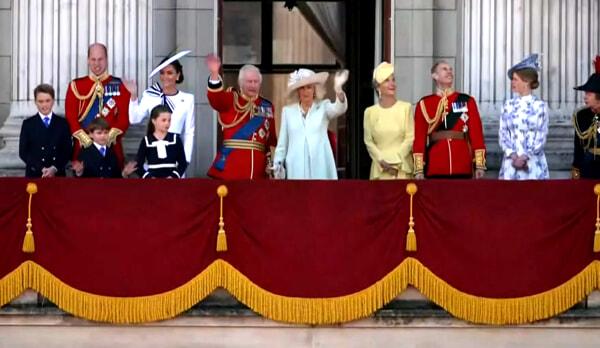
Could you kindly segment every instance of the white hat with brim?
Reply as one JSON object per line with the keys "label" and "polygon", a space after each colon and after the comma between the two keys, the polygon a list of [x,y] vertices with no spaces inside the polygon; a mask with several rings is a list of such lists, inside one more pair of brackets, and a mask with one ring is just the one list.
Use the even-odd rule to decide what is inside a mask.
{"label": "white hat with brim", "polygon": [[304,86],[317,84],[324,85],[327,80],[329,73],[325,72],[316,73],[311,70],[302,68],[297,70],[293,72],[289,75],[287,91],[288,95],[290,95],[299,88]]}
{"label": "white hat with brim", "polygon": [[150,79],[157,74],[164,68],[169,65],[173,62],[185,56],[191,52],[190,50],[184,50],[170,57],[162,63],[155,68],[149,75],[148,78]]}

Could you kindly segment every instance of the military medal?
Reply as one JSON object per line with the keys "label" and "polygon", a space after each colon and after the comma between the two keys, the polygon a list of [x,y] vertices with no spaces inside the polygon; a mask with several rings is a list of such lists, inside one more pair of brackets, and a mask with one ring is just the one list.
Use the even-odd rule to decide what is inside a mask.
{"label": "military medal", "polygon": [[457,113],[461,112],[463,113],[468,112],[467,104],[465,103],[457,102],[453,102],[452,104],[452,108],[453,112]]}
{"label": "military medal", "polygon": [[112,109],[113,108],[116,106],[116,103],[114,99],[112,98],[110,98],[106,103],[107,106]]}
{"label": "military medal", "polygon": [[109,109],[105,107],[104,107],[101,112],[102,116],[106,117],[109,113]]}

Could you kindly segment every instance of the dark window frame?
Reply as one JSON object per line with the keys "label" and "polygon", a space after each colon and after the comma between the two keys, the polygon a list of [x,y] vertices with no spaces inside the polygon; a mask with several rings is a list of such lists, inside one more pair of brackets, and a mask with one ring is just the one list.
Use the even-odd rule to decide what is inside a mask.
{"label": "dark window frame", "polygon": [[[251,2],[260,3],[261,9],[261,60],[259,64],[254,64],[264,75],[273,74],[283,74],[290,73],[300,68],[304,68],[316,71],[333,71],[341,69],[341,65],[336,59],[336,64],[273,64],[273,4],[276,2],[284,2],[280,0],[250,0],[245,2]],[[224,73],[237,73],[244,64],[227,64],[224,60],[222,67]],[[320,2],[345,2],[342,0],[317,0]],[[222,3],[227,2],[240,2],[240,0],[221,0]],[[220,7],[221,13],[223,13],[221,5]],[[221,27],[222,25],[222,14],[221,16]],[[218,53],[222,56],[222,52]]]}

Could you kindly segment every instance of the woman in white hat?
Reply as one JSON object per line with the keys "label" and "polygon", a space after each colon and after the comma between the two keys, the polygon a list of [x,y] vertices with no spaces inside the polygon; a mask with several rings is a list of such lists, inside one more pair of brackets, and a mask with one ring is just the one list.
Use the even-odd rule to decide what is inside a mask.
{"label": "woman in white hat", "polygon": [[195,127],[194,104],[194,95],[178,90],[177,85],[184,81],[183,67],[178,59],[179,59],[191,52],[187,50],[165,58],[150,74],[149,79],[159,73],[160,84],[155,83],[143,92],[141,100],[138,100],[137,91],[137,87],[134,81],[126,81],[125,84],[131,93],[131,97],[129,111],[129,119],[131,124],[136,124],[140,123],[149,116],[152,109],[158,105],[165,105],[172,111],[171,122],[169,132],[177,134],[180,136],[184,146],[185,156],[188,163],[190,162],[193,148]]}
{"label": "woman in white hat", "polygon": [[511,68],[508,72],[508,77],[511,81],[511,87],[516,96],[511,99],[505,101],[499,124],[499,143],[503,153],[502,162],[499,174],[499,179],[510,180],[524,180],[549,179],[549,171],[544,150],[548,129],[548,115],[546,103],[531,93],[539,86],[538,75],[539,66],[537,54],[533,54]]}
{"label": "woman in white hat", "polygon": [[383,62],[375,68],[373,75],[373,84],[379,95],[378,103],[367,108],[364,113],[364,141],[372,161],[370,179],[408,179],[412,177],[413,167],[412,149],[414,138],[414,121],[411,110],[411,103],[396,100],[396,85],[393,65],[387,62]]}
{"label": "woman in white hat", "polygon": [[288,105],[283,108],[281,116],[281,125],[274,157],[274,173],[276,178],[301,179],[337,179],[337,170],[333,153],[327,134],[328,125],[330,120],[345,113],[347,109],[347,100],[342,88],[348,77],[348,71],[344,70],[336,73],[334,81],[334,90],[337,98],[333,104],[330,100],[322,100],[324,93],[324,85],[328,77],[326,72],[316,73],[307,69],[300,69],[290,74],[288,82],[288,92],[291,99],[296,100],[293,104]]}

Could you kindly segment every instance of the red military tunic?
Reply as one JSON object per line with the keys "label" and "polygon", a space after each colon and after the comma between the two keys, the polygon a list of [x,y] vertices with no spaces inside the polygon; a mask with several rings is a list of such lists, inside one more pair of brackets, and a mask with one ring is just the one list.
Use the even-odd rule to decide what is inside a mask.
{"label": "red military tunic", "polygon": [[219,119],[223,132],[223,145],[219,150],[208,173],[210,177],[221,179],[263,179],[267,178],[265,170],[267,163],[267,155],[270,151],[270,147],[276,146],[276,136],[275,129],[274,108],[271,102],[259,96],[253,101],[231,89],[224,90],[222,82],[214,83],[209,82],[207,96],[212,108],[219,112]]}
{"label": "red military tunic", "polygon": [[129,126],[129,109],[130,93],[120,79],[107,74],[104,74],[97,79],[93,76],[80,77],[71,82],[67,91],[65,106],[65,114],[75,141],[73,159],[76,160],[83,142],[89,141],[86,137],[85,129],[95,117],[104,117],[110,126],[109,139],[117,138],[113,148],[122,169],[124,157],[121,139]]}
{"label": "red military tunic", "polygon": [[427,177],[438,176],[472,176],[474,162],[477,169],[485,169],[485,146],[481,121],[475,100],[470,96],[456,92],[449,91],[446,98],[436,94],[423,97],[416,106],[415,115],[415,139],[413,145],[413,154],[415,162],[415,174],[424,173]]}

